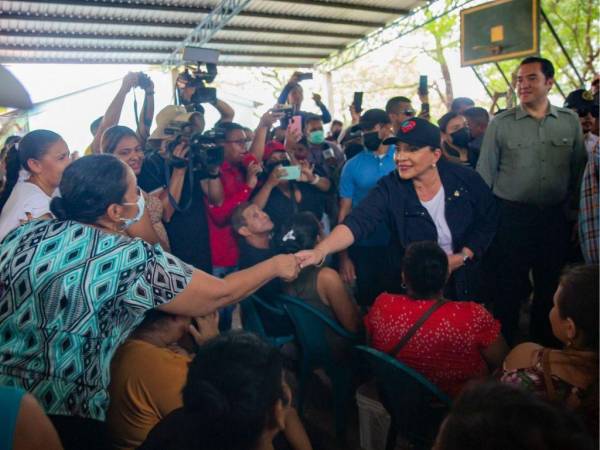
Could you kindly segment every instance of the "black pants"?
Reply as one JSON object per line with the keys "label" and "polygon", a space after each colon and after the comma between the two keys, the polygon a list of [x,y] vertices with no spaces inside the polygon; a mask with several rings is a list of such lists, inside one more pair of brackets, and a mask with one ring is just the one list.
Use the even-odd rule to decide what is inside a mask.
{"label": "black pants", "polygon": [[65,450],[106,450],[111,448],[108,438],[106,423],[95,420],[72,416],[49,415],[48,417],[56,429]]}
{"label": "black pants", "polygon": [[[558,284],[560,273],[565,261],[568,245],[569,236],[566,218],[561,206],[541,208],[536,206],[515,203],[502,200],[500,204],[501,212],[499,227],[489,255],[493,259],[486,264],[488,271],[487,278],[493,278],[493,286],[490,293],[495,316],[501,321],[503,333],[508,342],[512,342],[518,326],[520,307],[527,300],[533,289],[533,302],[530,321],[530,338],[536,342],[553,347],[557,342],[553,336],[548,316],[553,304],[553,296]],[[533,286],[530,281],[530,272],[532,276]]]}
{"label": "black pants", "polygon": [[357,303],[362,307],[370,307],[378,295],[386,291],[395,293],[399,293],[401,288],[401,276],[400,267],[395,267],[390,258],[390,247],[382,246],[373,246],[369,247],[361,246],[353,246],[348,249],[349,255],[355,267],[356,277],[356,291]]}

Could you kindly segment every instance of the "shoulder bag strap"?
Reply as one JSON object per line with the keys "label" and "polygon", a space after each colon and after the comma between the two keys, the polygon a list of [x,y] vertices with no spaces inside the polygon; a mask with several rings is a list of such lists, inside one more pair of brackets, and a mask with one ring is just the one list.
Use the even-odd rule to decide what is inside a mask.
{"label": "shoulder bag strap", "polygon": [[429,308],[419,319],[407,332],[391,351],[387,353],[394,357],[407,343],[414,335],[418,330],[435,311],[449,301],[440,299]]}
{"label": "shoulder bag strap", "polygon": [[549,357],[550,355],[550,349],[542,349],[542,365],[543,373],[547,395],[549,400],[554,401],[556,398],[556,392],[555,387],[552,381]]}

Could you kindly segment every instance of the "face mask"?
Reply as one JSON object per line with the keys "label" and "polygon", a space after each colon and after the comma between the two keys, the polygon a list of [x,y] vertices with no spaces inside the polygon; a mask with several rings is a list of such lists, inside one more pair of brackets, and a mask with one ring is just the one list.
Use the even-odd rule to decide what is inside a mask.
{"label": "face mask", "polygon": [[308,138],[309,143],[316,145],[322,144],[325,140],[325,135],[323,130],[316,130],[309,133]]}
{"label": "face mask", "polygon": [[122,203],[122,205],[136,205],[138,209],[138,212],[135,217],[129,219],[125,219],[121,218],[124,223],[124,228],[126,229],[136,223],[140,221],[144,213],[145,207],[145,200],[144,195],[140,192],[136,203]]}
{"label": "face mask", "polygon": [[460,148],[467,148],[468,144],[471,139],[470,133],[468,128],[464,127],[451,134],[450,135],[453,145]]}
{"label": "face mask", "polygon": [[371,132],[363,134],[363,138],[364,146],[370,151],[376,151],[379,147],[380,146],[382,141],[379,137],[377,132]]}

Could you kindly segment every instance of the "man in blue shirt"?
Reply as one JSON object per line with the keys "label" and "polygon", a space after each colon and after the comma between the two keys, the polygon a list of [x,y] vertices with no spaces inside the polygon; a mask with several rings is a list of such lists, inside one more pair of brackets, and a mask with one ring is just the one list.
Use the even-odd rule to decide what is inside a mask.
{"label": "man in blue shirt", "polygon": [[[386,112],[380,109],[370,109],[362,115],[358,126],[362,129],[364,150],[345,163],[340,182],[340,209],[337,222],[341,224],[351,210],[363,200],[380,179],[395,169],[394,156],[394,146],[383,145],[382,141],[393,135],[392,124]],[[388,246],[391,234],[383,223],[371,236],[355,244],[346,251],[340,252],[340,274],[344,280],[351,285],[356,282],[357,301],[363,307],[371,305],[376,297],[387,288],[390,280],[399,279],[399,275],[388,277],[385,269],[390,267],[388,259]]]}

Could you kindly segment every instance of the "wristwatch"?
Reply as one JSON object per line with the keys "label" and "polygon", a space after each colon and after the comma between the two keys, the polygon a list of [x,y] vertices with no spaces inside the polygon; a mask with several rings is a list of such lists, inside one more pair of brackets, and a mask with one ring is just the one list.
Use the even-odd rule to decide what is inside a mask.
{"label": "wristwatch", "polygon": [[463,258],[463,264],[467,264],[467,263],[471,258],[468,253],[464,250],[463,250],[461,254],[462,254]]}

